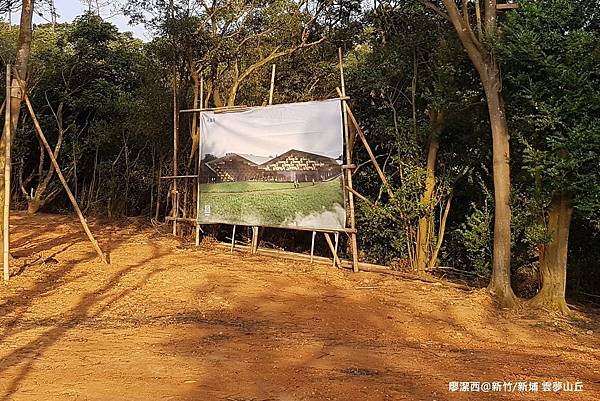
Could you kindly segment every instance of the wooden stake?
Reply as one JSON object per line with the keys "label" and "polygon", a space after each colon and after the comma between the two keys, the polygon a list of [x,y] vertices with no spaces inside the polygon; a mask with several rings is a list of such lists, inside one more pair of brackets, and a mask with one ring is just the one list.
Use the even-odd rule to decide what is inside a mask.
{"label": "wooden stake", "polygon": [[[355,228],[354,194],[352,192],[348,192],[349,216],[351,232],[350,237],[352,252],[353,269],[355,273],[359,271],[358,260],[357,238]],[[346,165],[352,165],[352,150],[349,136],[348,117],[346,102],[346,100],[342,100],[343,110],[344,133],[344,137],[346,145]],[[339,63],[341,82],[341,88],[342,98],[346,98],[342,51],[340,47],[338,50],[339,56]],[[352,181],[352,173],[350,169],[345,169],[346,181],[346,186],[351,189],[353,188]]]}
{"label": "wooden stake", "polygon": [[338,232],[337,231],[334,235],[335,240],[334,251],[334,267],[338,262],[338,255],[337,257],[338,251],[339,237],[340,233]]}
{"label": "wooden stake", "polygon": [[232,254],[235,246],[235,239],[236,225],[233,225],[233,229],[231,241],[231,247],[230,251]]}
{"label": "wooden stake", "polygon": [[9,234],[10,212],[10,187],[11,165],[11,115],[10,110],[11,88],[11,64],[6,64],[6,78],[5,121],[4,127],[5,153],[4,179],[3,232],[3,278],[5,283],[9,281],[9,261],[10,241]]}
{"label": "wooden stake", "polygon": [[313,231],[312,233],[311,248],[310,259],[310,263],[313,263],[314,255],[314,247],[315,243],[316,231]]}
{"label": "wooden stake", "polygon": [[257,226],[253,226],[252,229],[252,236],[251,253],[255,255],[258,248],[258,247],[259,227]]}
{"label": "wooden stake", "polygon": [[333,256],[333,262],[334,268],[336,265],[340,268],[342,268],[342,266],[338,257],[337,256],[337,252],[335,247],[328,233],[325,232],[324,235],[327,243]]}
{"label": "wooden stake", "polygon": [[45,137],[40,126],[28,96],[25,92],[23,88],[21,88],[26,105],[33,122],[35,130],[39,137],[50,158],[52,164],[71,202],[88,238],[89,239],[98,255],[105,264],[108,264],[106,256],[102,251],[90,230],[84,217],[67,183],[57,162],[52,150]]}
{"label": "wooden stake", "polygon": [[[197,177],[197,195],[196,193],[197,201],[196,219],[195,236],[195,243],[198,247],[200,243],[200,225],[199,220],[201,211],[200,210],[200,196],[201,174],[201,142],[202,138],[201,121],[201,114],[198,118],[198,148],[197,152],[198,154]],[[203,75],[201,75],[200,80],[200,108],[204,107],[204,99],[203,95],[204,90],[203,85]]]}
{"label": "wooden stake", "polygon": [[269,105],[272,105],[273,101],[274,86],[275,80],[276,65],[274,63],[272,66],[271,82],[270,84],[269,101]]}

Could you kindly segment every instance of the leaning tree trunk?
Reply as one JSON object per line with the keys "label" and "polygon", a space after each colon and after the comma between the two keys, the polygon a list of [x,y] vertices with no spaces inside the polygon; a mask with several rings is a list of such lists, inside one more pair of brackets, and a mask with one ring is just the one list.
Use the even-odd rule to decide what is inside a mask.
{"label": "leaning tree trunk", "polygon": [[531,301],[532,306],[553,310],[566,314],[570,312],[565,299],[566,287],[567,265],[569,232],[573,210],[571,199],[567,194],[558,194],[552,200],[548,215],[548,230],[552,237],[548,243],[539,246],[539,251],[540,271],[542,282],[542,288],[538,293]]}
{"label": "leaning tree trunk", "polygon": [[[34,0],[22,0],[19,36],[17,42],[17,49],[14,69],[19,75],[21,79],[25,80],[27,72],[31,48],[32,32],[32,21],[34,6]],[[10,104],[11,120],[11,124],[10,128],[11,132],[11,144],[14,142],[19,115],[20,108],[22,99],[20,95],[19,84],[16,78],[13,76]],[[4,171],[6,160],[5,156],[6,142],[6,136],[4,132],[0,144],[0,171]],[[4,204],[4,177],[0,175],[0,204]],[[0,229],[3,223],[4,211],[0,207]],[[0,240],[0,253],[3,253],[3,244]]]}
{"label": "leaning tree trunk", "polygon": [[[200,114],[193,112],[192,115],[191,134],[192,142],[190,153],[186,166],[186,168],[189,172],[189,170],[199,147],[200,131],[199,133]],[[190,62],[190,66],[193,83],[193,109],[202,108],[202,105],[199,105],[200,97],[200,80],[199,75],[197,70],[192,62]]]}
{"label": "leaning tree trunk", "polygon": [[[432,111],[430,114],[430,122],[432,130],[429,141],[426,169],[426,174],[425,189],[422,195],[420,203],[424,209],[428,209],[435,189],[436,179],[435,173],[440,140],[439,138],[443,128],[444,115],[443,112]],[[430,221],[430,213],[426,212],[424,216],[419,219],[418,228],[416,253],[417,271],[423,272],[427,266],[430,252],[430,248],[429,243],[433,235],[432,230],[433,227]]]}

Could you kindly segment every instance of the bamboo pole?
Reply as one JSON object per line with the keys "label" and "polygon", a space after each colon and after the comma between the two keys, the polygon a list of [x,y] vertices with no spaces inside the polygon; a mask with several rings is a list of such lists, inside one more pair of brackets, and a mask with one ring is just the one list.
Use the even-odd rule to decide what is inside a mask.
{"label": "bamboo pole", "polygon": [[216,113],[220,112],[235,111],[244,111],[242,110],[247,109],[251,108],[245,105],[235,105],[233,106],[227,106],[208,108],[199,108],[185,109],[179,110],[179,113],[193,113],[203,111],[213,111]]}
{"label": "bamboo pole", "polygon": [[385,186],[389,196],[393,197],[394,195],[388,180],[383,172],[370,147],[362,130],[359,125],[350,108],[346,103],[344,103],[346,111],[351,121],[354,126],[356,131],[364,146],[378,174]]}
{"label": "bamboo pole", "polygon": [[5,156],[4,179],[3,232],[3,278],[5,283],[9,281],[9,263],[10,239],[9,234],[10,212],[10,186],[11,164],[11,115],[10,110],[11,88],[11,64],[6,64],[6,83],[5,114],[4,132],[5,138]]}
{"label": "bamboo pole", "polygon": [[336,264],[339,268],[343,268],[338,257],[337,256],[337,252],[335,247],[329,235],[329,233],[324,233],[325,238],[326,242],[329,247],[333,257],[333,265],[335,268]]}
{"label": "bamboo pole", "polygon": [[[255,254],[259,244],[259,226],[252,226],[252,231],[251,254]],[[269,105],[272,105],[273,101],[274,86],[276,69],[276,65],[273,63],[272,68],[271,79],[269,95]]]}
{"label": "bamboo pole", "polygon": [[255,254],[258,247],[259,227],[260,226],[253,226],[252,229],[252,240],[251,253],[254,254]]}
{"label": "bamboo pole", "polygon": [[355,190],[346,186],[346,190],[347,190],[355,195],[360,199],[367,203],[368,204],[373,207],[376,206],[376,205],[367,198]]}
{"label": "bamboo pole", "polygon": [[[353,192],[348,192],[349,216],[351,231],[350,236],[352,254],[353,268],[354,272],[359,272],[358,261],[357,236],[355,229],[356,224],[355,221],[354,196]],[[343,110],[344,133],[344,137],[346,145],[346,165],[352,165],[352,152],[349,135],[348,118],[346,100],[342,100]],[[340,47],[338,50],[339,56],[339,63],[341,83],[341,89],[342,97],[346,98],[342,51]],[[352,181],[352,173],[350,169],[346,169],[346,186],[351,189],[353,188]]]}
{"label": "bamboo pole", "polygon": [[109,264],[106,256],[102,251],[90,230],[84,217],[64,177],[51,148],[46,139],[40,126],[28,96],[22,88],[23,96],[25,102],[29,113],[33,121],[35,130],[39,137],[50,158],[52,164],[71,202],[88,238],[89,239],[98,255],[105,264]]}
{"label": "bamboo pole", "polygon": [[272,66],[271,80],[270,84],[269,101],[269,105],[272,105],[273,101],[274,87],[275,80],[276,66],[274,63]]}
{"label": "bamboo pole", "polygon": [[[198,148],[197,152],[198,156],[197,175],[197,187],[196,200],[197,206],[196,212],[195,243],[198,247],[200,243],[200,225],[199,221],[200,213],[200,205],[201,207],[200,198],[201,172],[201,161],[202,157],[201,152],[201,142],[202,138],[201,121],[201,115],[199,115],[197,124],[198,136]],[[200,80],[200,108],[204,107],[204,88],[203,75],[201,75]]]}
{"label": "bamboo pole", "polygon": [[[274,257],[292,260],[310,262],[310,255],[305,254],[266,248],[259,248],[257,254],[265,256]],[[371,271],[371,269],[378,269],[382,271],[392,271],[389,267],[362,262],[358,262],[362,271]],[[332,258],[314,255],[314,263],[326,265],[331,265]],[[352,262],[347,260],[339,259],[339,265],[343,268],[348,269],[352,269]],[[230,249],[230,243],[226,242],[220,242],[216,245],[223,249]],[[243,251],[250,251],[250,246],[237,244],[236,249]]]}
{"label": "bamboo pole", "polygon": [[335,266],[339,259],[337,255],[338,255],[339,236],[340,236],[339,232],[335,232],[337,233],[334,233],[335,242],[334,247],[334,258],[333,265]]}
{"label": "bamboo pole", "polygon": [[[178,164],[177,166],[178,154],[178,122],[177,99],[176,81],[175,70],[173,67],[172,92],[173,90],[173,176],[177,176]],[[174,220],[173,221],[172,234],[177,235],[177,222],[179,202],[178,192],[177,179],[174,179],[172,189],[172,204],[173,210],[172,212]]]}
{"label": "bamboo pole", "polygon": [[233,225],[232,235],[231,242],[231,247],[230,251],[232,254],[235,246],[235,239],[236,225]]}

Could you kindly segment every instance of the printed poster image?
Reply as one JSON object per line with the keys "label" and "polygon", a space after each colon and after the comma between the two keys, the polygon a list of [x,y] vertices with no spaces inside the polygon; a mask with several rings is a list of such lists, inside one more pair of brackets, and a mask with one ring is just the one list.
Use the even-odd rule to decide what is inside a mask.
{"label": "printed poster image", "polygon": [[342,172],[343,150],[343,126],[341,100],[334,100],[255,107],[238,111],[216,112],[201,112],[201,165],[200,214],[197,218],[201,224],[217,223],[315,229],[344,229],[346,220]]}

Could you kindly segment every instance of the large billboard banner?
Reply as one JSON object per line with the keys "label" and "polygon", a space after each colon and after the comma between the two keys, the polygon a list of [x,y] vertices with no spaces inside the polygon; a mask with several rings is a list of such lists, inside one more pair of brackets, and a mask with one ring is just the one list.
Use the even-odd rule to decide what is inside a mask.
{"label": "large billboard banner", "polygon": [[337,100],[276,105],[223,112],[206,111],[201,113],[201,167],[200,212],[198,219],[201,224],[219,223],[312,229],[344,229],[346,219],[342,171],[343,149],[343,126],[341,100]]}

